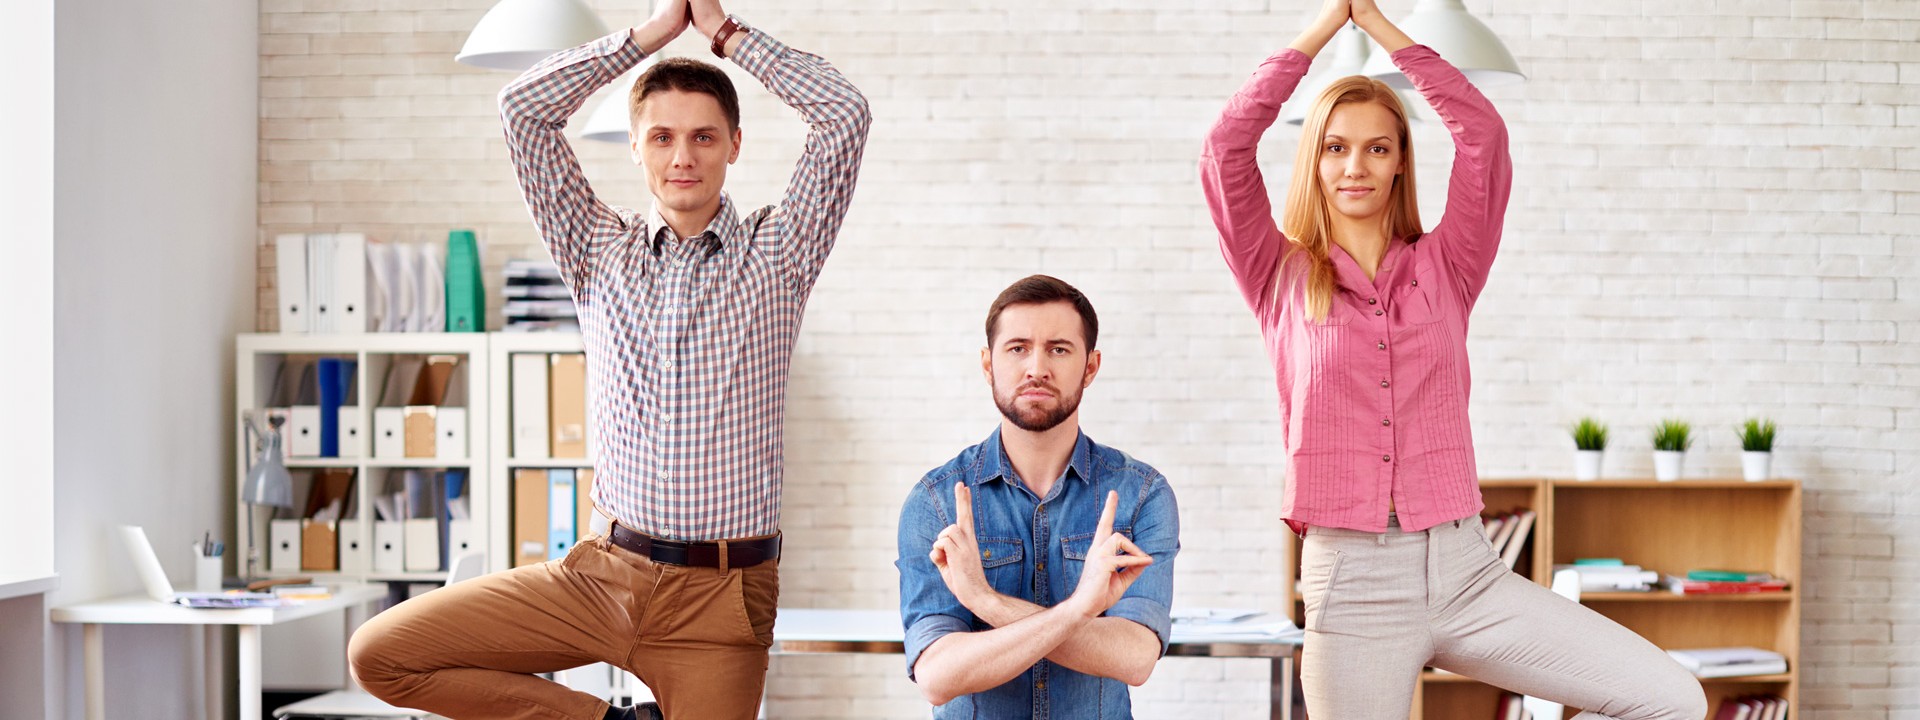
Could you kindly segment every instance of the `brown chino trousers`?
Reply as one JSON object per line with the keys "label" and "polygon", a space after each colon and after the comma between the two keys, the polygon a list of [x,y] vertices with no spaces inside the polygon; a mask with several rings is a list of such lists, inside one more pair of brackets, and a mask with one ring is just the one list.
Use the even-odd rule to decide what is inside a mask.
{"label": "brown chino trousers", "polygon": [[427,593],[378,614],[355,633],[348,647],[354,676],[368,692],[394,705],[425,710],[454,719],[481,718],[601,720],[608,706],[604,700],[534,676],[602,661],[632,672],[654,692],[667,718],[750,720],[757,715],[767,670],[778,596],[778,563],[769,561],[743,570],[662,565],[612,544],[603,534],[577,544],[565,558],[488,575]]}

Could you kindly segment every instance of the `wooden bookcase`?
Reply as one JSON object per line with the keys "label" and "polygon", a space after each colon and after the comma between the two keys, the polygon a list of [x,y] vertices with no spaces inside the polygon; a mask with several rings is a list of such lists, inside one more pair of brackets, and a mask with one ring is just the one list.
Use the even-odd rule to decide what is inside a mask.
{"label": "wooden bookcase", "polygon": [[[1773,675],[1702,680],[1712,713],[1727,699],[1750,694],[1775,694],[1787,699],[1791,718],[1799,713],[1802,514],[1802,492],[1798,481],[1685,480],[1674,482],[1640,480],[1483,479],[1481,485],[1489,513],[1525,507],[1538,513],[1529,546],[1515,571],[1544,586],[1550,584],[1551,566],[1585,557],[1615,557],[1666,574],[1681,574],[1691,569],[1720,568],[1770,572],[1793,583],[1785,593],[1742,595],[1676,595],[1664,590],[1642,593],[1585,593],[1580,602],[1667,649],[1750,645],[1786,655],[1789,672]],[[1420,675],[1410,720],[1490,720],[1496,717],[1500,689],[1465,677],[1428,670]],[[1296,537],[1289,561],[1297,584],[1300,541]],[[1297,597],[1292,604],[1296,624],[1302,621],[1303,609]]]}

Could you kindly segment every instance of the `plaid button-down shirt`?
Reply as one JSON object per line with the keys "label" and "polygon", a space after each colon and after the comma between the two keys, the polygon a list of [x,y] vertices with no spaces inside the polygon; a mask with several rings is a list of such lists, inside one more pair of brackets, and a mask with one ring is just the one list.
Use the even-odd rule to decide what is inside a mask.
{"label": "plaid button-down shirt", "polygon": [[550,57],[510,84],[499,96],[509,148],[530,213],[578,307],[590,371],[591,403],[600,439],[593,500],[622,524],[662,538],[708,540],[766,535],[779,530],[785,397],[791,354],[809,293],[832,247],[853,193],[871,116],[865,98],[835,68],[817,56],[791,49],[755,28],[737,47],[731,58],[805,118],[811,127],[803,153],[781,203],[740,216],[726,195],[707,230],[682,241],[653,212],[646,215],[604,204],[593,193],[561,130],[592,93],[639,63],[645,55],[625,30]]}

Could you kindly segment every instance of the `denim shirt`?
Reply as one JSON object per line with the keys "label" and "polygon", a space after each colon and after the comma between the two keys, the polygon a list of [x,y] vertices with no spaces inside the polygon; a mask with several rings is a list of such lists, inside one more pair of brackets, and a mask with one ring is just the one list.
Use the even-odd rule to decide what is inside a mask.
{"label": "denim shirt", "polygon": [[[1075,591],[1109,489],[1119,493],[1114,527],[1155,559],[1105,616],[1127,618],[1155,632],[1165,653],[1170,631],[1173,562],[1179,548],[1176,496],[1160,472],[1120,451],[1093,443],[1083,432],[1078,436],[1068,467],[1043,499],[1033,494],[1014,472],[996,432],[921,479],[905,501],[898,530],[900,587],[908,676],[913,678],[915,662],[926,648],[948,633],[992,630],[956,599],[927,555],[937,535],[955,520],[953,486],[963,480],[971,489],[976,532],[984,574],[995,592],[1045,607],[1055,606]],[[936,719],[979,718],[1131,718],[1129,689],[1122,681],[1080,673],[1043,659],[1025,673],[996,688],[957,698],[933,710]]]}

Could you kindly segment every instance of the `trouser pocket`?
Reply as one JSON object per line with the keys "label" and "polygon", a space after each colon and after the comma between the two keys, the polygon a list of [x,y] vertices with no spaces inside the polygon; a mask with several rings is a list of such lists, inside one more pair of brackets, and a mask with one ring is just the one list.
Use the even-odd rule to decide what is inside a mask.
{"label": "trouser pocket", "polygon": [[1305,630],[1319,631],[1324,629],[1328,611],[1334,601],[1334,592],[1346,553],[1326,548],[1310,536],[1303,548],[1304,558],[1301,587],[1305,610]]}

